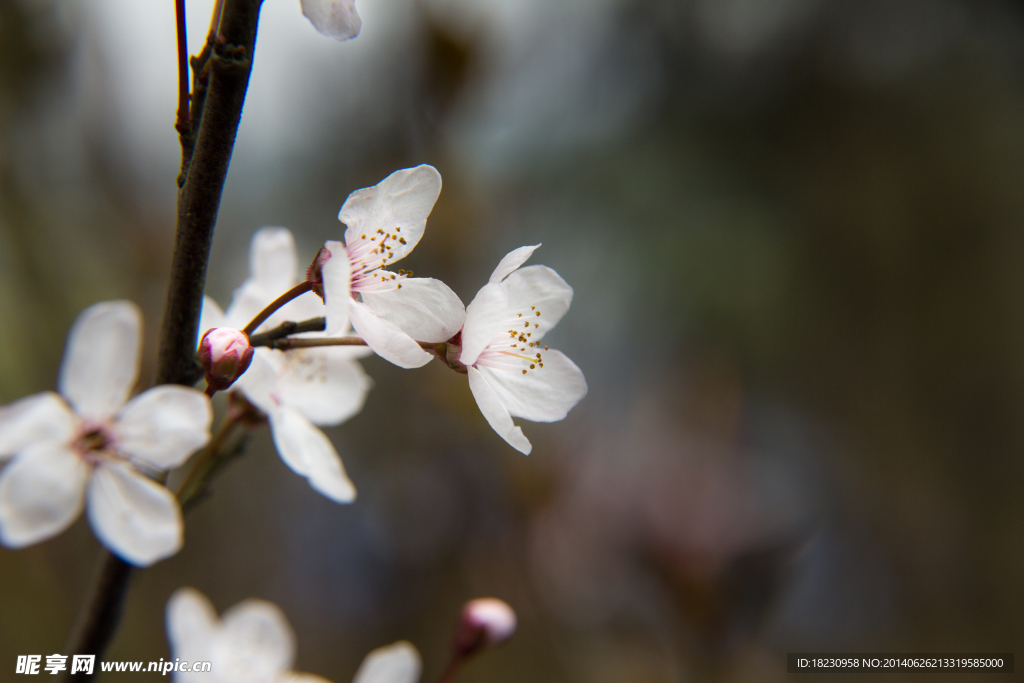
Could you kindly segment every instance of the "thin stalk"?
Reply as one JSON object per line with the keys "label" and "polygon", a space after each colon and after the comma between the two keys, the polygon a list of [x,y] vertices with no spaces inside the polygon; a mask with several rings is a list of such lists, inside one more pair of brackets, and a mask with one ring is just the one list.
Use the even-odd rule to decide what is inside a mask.
{"label": "thin stalk", "polygon": [[305,293],[312,291],[312,284],[308,281],[304,281],[286,292],[269,304],[255,317],[247,324],[243,331],[246,335],[250,335],[269,317],[280,308],[292,300]]}
{"label": "thin stalk", "polygon": [[206,482],[207,476],[215,467],[217,457],[222,454],[223,446],[238,423],[235,419],[227,417],[216,434],[195,460],[189,472],[175,495],[183,507],[196,498],[201,492]]}
{"label": "thin stalk", "polygon": [[183,138],[187,137],[192,131],[190,112],[189,73],[186,22],[186,5],[185,0],[175,0],[179,81],[179,95],[177,117],[175,128]]}
{"label": "thin stalk", "polygon": [[454,654],[448,663],[445,669],[437,680],[437,683],[452,683],[455,679],[462,666],[463,658],[456,654]]}
{"label": "thin stalk", "polygon": [[324,331],[326,327],[326,320],[323,316],[302,321],[297,322],[291,321],[286,321],[274,328],[266,332],[250,336],[250,345],[254,347],[263,346],[270,346],[272,342],[294,334]]}

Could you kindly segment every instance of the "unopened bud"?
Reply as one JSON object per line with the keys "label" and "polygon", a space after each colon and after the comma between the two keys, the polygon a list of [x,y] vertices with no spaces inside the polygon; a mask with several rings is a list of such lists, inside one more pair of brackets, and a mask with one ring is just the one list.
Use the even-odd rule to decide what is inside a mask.
{"label": "unopened bud", "polygon": [[454,644],[456,652],[463,657],[473,654],[482,649],[499,645],[511,638],[516,629],[517,621],[516,614],[508,604],[496,598],[480,598],[468,602],[463,608]]}
{"label": "unopened bud", "polygon": [[230,328],[214,328],[207,331],[201,339],[198,352],[198,360],[203,368],[208,385],[214,390],[223,391],[232,385],[245,371],[251,362],[254,350],[250,345],[248,337],[244,332]]}
{"label": "unopened bud", "polygon": [[322,246],[317,253],[307,270],[306,279],[312,286],[311,288],[314,293],[322,299],[324,298],[323,281],[322,269],[325,262],[331,258],[332,254],[326,246]]}

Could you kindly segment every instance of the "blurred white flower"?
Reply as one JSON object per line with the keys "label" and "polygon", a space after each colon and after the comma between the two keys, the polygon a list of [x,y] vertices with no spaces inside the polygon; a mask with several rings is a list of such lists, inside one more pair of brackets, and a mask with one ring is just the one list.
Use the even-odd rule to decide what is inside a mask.
{"label": "blurred white flower", "polygon": [[357,36],[361,28],[361,20],[356,10],[354,0],[301,0],[302,12],[320,33],[341,41],[347,40]]}
{"label": "blurred white flower", "polygon": [[[275,604],[263,600],[249,599],[227,610],[220,620],[206,596],[191,588],[181,588],[173,594],[167,605],[166,624],[172,657],[190,663],[211,662],[210,672],[174,672],[175,683],[328,683],[321,676],[292,672],[295,652],[295,636],[283,613]],[[353,683],[417,683],[421,668],[420,655],[411,644],[403,641],[373,651],[365,659],[356,675]]]}
{"label": "blurred white flower", "polygon": [[409,254],[423,236],[427,219],[441,190],[441,175],[429,164],[394,172],[375,186],[358,190],[349,195],[339,213],[339,219],[346,224],[345,243],[328,240],[307,276],[320,290],[327,307],[327,334],[337,335],[351,325],[376,354],[403,368],[421,367],[433,357],[416,342],[446,342],[461,328],[466,312],[460,299],[441,281],[429,278],[413,278],[403,270],[392,272],[384,268]]}
{"label": "blurred white flower", "polygon": [[89,520],[98,538],[110,550],[132,564],[146,566],[176,553],[182,545],[183,529],[180,505],[168,489],[143,475],[176,467],[209,441],[212,412],[208,398],[195,389],[170,385],[156,387],[127,400],[138,376],[141,341],[141,314],[135,305],[125,300],[92,305],[80,315],[70,331],[59,378],[59,395],[49,391],[24,398],[0,410],[0,459],[15,457],[0,474],[0,540],[9,547],[22,547],[50,538],[68,527],[79,515],[87,497]]}
{"label": "blurred white flower", "polygon": [[[333,445],[318,427],[338,425],[360,412],[372,382],[355,359],[369,354],[368,348],[355,346],[330,346],[283,351],[257,348],[250,365],[232,387],[267,415],[276,447],[283,461],[295,472],[307,478],[314,489],[335,501],[345,503],[354,500],[356,492]],[[224,314],[210,298],[205,298],[200,331],[213,327],[242,328],[268,304],[297,283],[298,261],[292,234],[285,228],[262,228],[253,236],[250,252],[250,277],[235,292],[231,304]],[[324,306],[315,296],[300,296],[279,310],[258,329],[270,329],[285,320],[297,321],[325,315]],[[323,336],[323,333],[308,333],[302,336]]]}
{"label": "blurred white flower", "polygon": [[539,245],[517,248],[503,258],[485,285],[468,307],[461,335],[461,363],[467,366],[470,388],[485,418],[498,434],[519,451],[528,455],[533,447],[511,417],[518,417],[537,422],[560,421],[587,394],[587,384],[580,369],[563,354],[541,345],[540,340],[568,311],[574,291],[555,271],[545,266],[520,267]]}

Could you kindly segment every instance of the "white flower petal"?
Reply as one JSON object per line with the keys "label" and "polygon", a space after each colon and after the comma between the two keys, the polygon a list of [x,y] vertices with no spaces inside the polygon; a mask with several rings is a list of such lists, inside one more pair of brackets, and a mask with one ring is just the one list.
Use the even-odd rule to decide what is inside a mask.
{"label": "white flower petal", "polygon": [[136,305],[127,301],[113,301],[93,305],[79,315],[69,334],[59,378],[59,390],[69,401],[80,416],[100,420],[110,417],[126,402],[138,375],[141,340],[141,313]]}
{"label": "white flower petal", "polygon": [[532,341],[537,341],[553,328],[569,309],[573,296],[573,290],[554,270],[546,266],[536,265],[519,269],[509,275],[503,283],[508,293],[508,313],[513,316],[520,312],[531,323]]}
{"label": "white flower petal", "polygon": [[264,600],[248,599],[232,607],[225,612],[222,619],[222,630],[214,657],[221,668],[213,670],[229,681],[274,682],[292,666],[295,650],[295,636],[285,616],[277,606]]}
{"label": "white flower petal", "polygon": [[197,332],[196,346],[198,347],[200,341],[205,332],[211,329],[224,326],[224,313],[216,302],[211,298],[204,295],[199,324]]}
{"label": "white flower petal", "polygon": [[399,641],[389,646],[378,648],[369,653],[363,661],[353,680],[353,683],[418,683],[422,666],[420,655],[414,646],[406,641]]}
{"label": "white flower petal", "polygon": [[165,385],[152,388],[132,399],[120,413],[112,429],[116,440],[116,447],[119,451],[144,461],[158,469],[166,470],[180,465],[193,453],[209,441],[213,414],[210,399],[200,391],[182,386]]}
{"label": "white flower petal", "polygon": [[265,227],[260,229],[253,235],[250,246],[250,271],[251,279],[275,298],[295,285],[298,269],[298,258],[293,235],[288,229],[281,227]]}
{"label": "white flower petal", "polygon": [[[177,590],[168,601],[166,608],[166,629],[172,656],[188,662],[211,660],[212,642],[220,627],[219,621],[214,607],[203,594],[192,588],[185,587]],[[200,675],[209,676],[209,673],[203,674],[198,671],[196,676],[183,676],[179,674],[175,680],[181,679],[190,683]]]}
{"label": "white flower petal", "polygon": [[441,281],[430,278],[407,278],[401,280],[401,288],[387,291],[362,293],[362,299],[378,316],[393,323],[416,340],[427,342],[444,342],[451,338],[463,325],[466,315],[465,308],[458,296]]}
{"label": "white flower petal", "polygon": [[480,370],[475,367],[469,367],[468,372],[469,384],[474,397],[483,415],[492,428],[507,442],[522,453],[529,455],[532,450],[532,446],[519,427],[514,424],[508,411],[502,403],[498,395]]}
{"label": "white flower petal", "polygon": [[324,246],[333,254],[323,265],[322,272],[326,321],[326,334],[331,335],[337,335],[349,327],[349,306],[351,299],[351,269],[347,253],[344,245],[337,241],[327,241]]}
{"label": "white flower petal", "polygon": [[240,390],[249,401],[266,414],[278,409],[278,402],[275,396],[277,389],[277,371],[274,363],[270,359],[275,352],[263,347],[254,349],[254,354],[249,367],[231,388],[235,390]]}
{"label": "white flower petal", "polygon": [[333,426],[343,422],[361,411],[372,382],[359,363],[353,360],[352,347],[339,346],[292,350],[287,352],[272,352],[278,360],[277,394],[280,404],[296,409],[313,423],[322,426]]}
{"label": "white flower petal", "polygon": [[23,547],[55,536],[72,524],[81,512],[88,467],[67,445],[50,442],[30,447],[14,458],[0,474],[0,542],[9,547]]}
{"label": "white flower petal", "polygon": [[511,273],[516,270],[529,259],[532,254],[541,244],[530,246],[524,246],[516,249],[508,253],[500,262],[490,277],[489,282],[494,283],[500,282]]}
{"label": "white flower petal", "polygon": [[418,345],[415,340],[393,323],[377,316],[365,303],[350,301],[349,310],[352,326],[374,352],[383,358],[403,368],[413,368],[420,367],[430,361],[433,356]]}
{"label": "white flower petal", "polygon": [[330,499],[340,503],[352,502],[356,495],[355,487],[347,476],[340,458],[329,439],[315,426],[295,409],[284,407],[269,414],[274,442],[283,461],[295,472],[307,478],[313,488]]}
{"label": "white flower petal", "polygon": [[462,332],[462,343],[461,362],[467,365],[472,365],[484,349],[500,335],[506,335],[506,325],[508,294],[503,284],[488,284],[482,288],[467,308],[465,321]]}
{"label": "white flower petal", "polygon": [[357,36],[361,27],[361,20],[356,10],[353,0],[301,0],[301,4],[303,13],[321,34],[340,40],[346,40]]}
{"label": "white flower petal", "polygon": [[[522,368],[500,369],[478,365],[479,371],[483,374],[503,405],[513,417],[519,417],[537,422],[552,422],[564,419],[569,411],[586,395],[588,388],[582,372],[572,361],[558,350],[542,351],[543,367],[529,368],[530,363],[523,361]],[[522,369],[528,371],[524,375]]]}
{"label": "white flower petal", "polygon": [[176,553],[183,543],[183,525],[181,511],[178,502],[168,489],[140,474],[126,463],[106,462],[96,468],[89,486],[87,513],[95,534],[104,545],[127,562],[139,566],[147,566]]}
{"label": "white flower petal", "polygon": [[[441,176],[433,166],[422,165],[396,171],[373,187],[357,190],[349,195],[339,213],[339,219],[346,224],[345,241],[349,246],[357,242],[363,234],[368,236],[375,235],[378,229],[397,235],[389,244],[392,256],[387,258],[387,263],[392,263],[406,256],[417,244],[424,232],[426,221],[441,190]],[[376,258],[365,257],[363,261],[369,269],[383,266],[384,254]],[[404,243],[397,241],[400,235]]]}
{"label": "white flower petal", "polygon": [[69,442],[73,436],[79,420],[60,396],[53,392],[44,392],[26,397],[0,409],[0,460],[12,456],[33,444],[41,442]]}

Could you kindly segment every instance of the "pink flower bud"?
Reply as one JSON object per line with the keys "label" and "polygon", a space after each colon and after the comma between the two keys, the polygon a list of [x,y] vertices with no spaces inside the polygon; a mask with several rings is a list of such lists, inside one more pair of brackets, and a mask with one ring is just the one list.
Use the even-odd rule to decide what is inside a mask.
{"label": "pink flower bud", "polygon": [[314,293],[322,299],[324,298],[322,269],[325,262],[331,258],[332,254],[326,246],[322,246],[317,253],[307,270],[306,279],[312,286],[311,288]]}
{"label": "pink flower bud", "polygon": [[496,598],[482,598],[469,601],[463,608],[454,645],[458,655],[464,657],[474,653],[484,648],[497,646],[511,638],[515,631],[517,623],[516,614],[508,604]]}
{"label": "pink flower bud", "polygon": [[244,332],[230,328],[214,328],[207,331],[201,339],[197,356],[204,370],[206,381],[213,390],[222,391],[231,386],[246,370],[251,362],[254,350],[250,345],[248,337]]}

